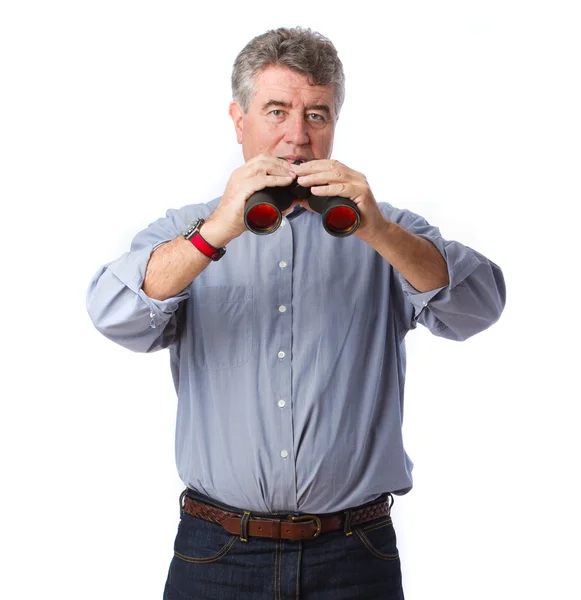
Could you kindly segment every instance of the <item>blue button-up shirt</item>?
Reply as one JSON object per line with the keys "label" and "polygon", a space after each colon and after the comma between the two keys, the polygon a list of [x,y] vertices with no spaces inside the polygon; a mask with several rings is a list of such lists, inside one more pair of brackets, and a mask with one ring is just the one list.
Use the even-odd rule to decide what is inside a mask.
{"label": "blue button-up shirt", "polygon": [[179,295],[161,302],[148,297],[141,288],[151,253],[160,245],[180,235],[194,219],[210,216],[220,200],[189,206],[168,213],[135,236],[129,252],[99,270],[89,286],[87,306],[94,324],[106,337],[134,351],[147,352],[168,348],[178,402],[175,452],[178,472],[184,484],[226,504],[255,511],[331,512],[362,504],[386,492],[404,494],[412,488],[412,462],[404,450],[402,431],[406,355],[404,337],[419,321],[437,336],[460,341],[490,326],[499,318],[505,303],[504,280],[500,268],[477,252],[457,242],[444,240],[437,229],[417,215],[381,202],[382,215],[434,243],[447,262],[450,284],[444,287],[420,294],[370,246],[354,236],[339,239],[324,232],[319,214],[308,212],[285,222],[274,234],[261,236],[246,232],[229,244],[224,258],[210,265]]}

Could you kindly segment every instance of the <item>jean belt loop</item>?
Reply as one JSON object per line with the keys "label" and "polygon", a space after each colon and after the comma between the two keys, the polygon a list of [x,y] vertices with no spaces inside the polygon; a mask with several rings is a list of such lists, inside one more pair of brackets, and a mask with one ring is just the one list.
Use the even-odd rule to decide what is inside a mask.
{"label": "jean belt loop", "polygon": [[352,535],[353,533],[351,526],[352,516],[352,510],[348,508],[345,512],[344,531],[345,535],[348,536]]}
{"label": "jean belt loop", "polygon": [[184,508],[184,498],[188,490],[187,486],[186,488],[180,495],[179,500],[180,514],[183,512]]}
{"label": "jean belt loop", "polygon": [[248,542],[248,523],[250,519],[250,512],[245,510],[243,516],[241,517],[240,528],[241,528],[240,533],[240,538],[242,542]]}
{"label": "jean belt loop", "polygon": [[388,493],[388,499],[387,497],[388,507],[388,516],[391,516],[391,509],[394,503],[394,498],[392,494],[390,493]]}

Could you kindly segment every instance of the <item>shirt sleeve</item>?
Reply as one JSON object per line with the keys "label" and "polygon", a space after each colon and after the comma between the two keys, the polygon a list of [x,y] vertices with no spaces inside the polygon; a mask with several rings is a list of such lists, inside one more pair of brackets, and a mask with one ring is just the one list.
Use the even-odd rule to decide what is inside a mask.
{"label": "shirt sleeve", "polygon": [[439,251],[447,264],[449,279],[449,285],[421,293],[398,273],[398,277],[407,300],[413,307],[409,329],[415,328],[418,322],[425,326],[435,335],[457,341],[462,341],[488,328],[499,319],[506,303],[506,291],[504,277],[500,267],[476,251],[456,241],[447,240],[442,237],[438,228],[431,225],[422,217],[409,211],[397,209],[383,203],[380,208],[385,216],[413,233],[430,241]]}
{"label": "shirt sleeve", "polygon": [[177,210],[168,210],[165,218],[159,219],[137,234],[133,240],[129,251],[116,260],[101,267],[94,276],[89,285],[86,302],[89,315],[95,326],[105,337],[131,350],[138,352],[150,352],[168,347],[176,337],[179,327],[180,304],[190,296],[189,286],[176,296],[160,301],[149,297],[141,289],[150,257],[153,251],[163,244],[175,238],[185,230],[194,218],[202,215],[204,205],[193,205]]}

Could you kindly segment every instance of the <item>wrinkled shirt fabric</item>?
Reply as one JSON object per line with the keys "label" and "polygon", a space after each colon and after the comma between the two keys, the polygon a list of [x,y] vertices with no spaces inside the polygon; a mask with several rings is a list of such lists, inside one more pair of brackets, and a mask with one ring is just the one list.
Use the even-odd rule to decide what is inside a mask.
{"label": "wrinkled shirt fabric", "polygon": [[169,347],[171,369],[178,399],[175,448],[177,471],[184,485],[228,505],[260,512],[288,511],[314,513],[334,512],[369,502],[385,492],[405,494],[413,487],[412,462],[404,448],[402,433],[406,364],[405,335],[419,323],[440,337],[461,341],[491,326],[499,317],[505,304],[505,286],[501,269],[478,252],[458,242],[444,239],[438,229],[416,214],[380,202],[382,215],[435,244],[447,263],[450,285],[420,294],[370,246],[354,236],[335,238],[323,230],[320,214],[306,212],[269,235],[242,234],[228,245],[225,257],[210,265],[181,293],[162,302],[148,297],[141,288],[149,259],[155,248],[181,234],[195,218],[210,216],[220,199],[206,204],[195,204],[171,211],[135,236],[129,252],[98,270],[90,284],[87,297],[87,309],[97,329],[109,339],[135,352],[151,352]]}

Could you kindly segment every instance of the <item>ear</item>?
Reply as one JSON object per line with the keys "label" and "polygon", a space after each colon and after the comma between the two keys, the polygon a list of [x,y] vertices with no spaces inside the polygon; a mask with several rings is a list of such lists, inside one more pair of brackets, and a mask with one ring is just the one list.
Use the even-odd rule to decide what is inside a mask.
{"label": "ear", "polygon": [[238,143],[242,145],[243,133],[243,126],[244,112],[238,103],[233,101],[229,106],[229,114],[233,121],[235,128]]}

